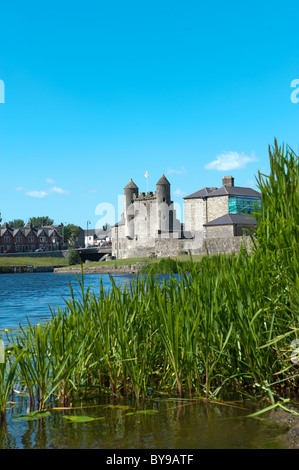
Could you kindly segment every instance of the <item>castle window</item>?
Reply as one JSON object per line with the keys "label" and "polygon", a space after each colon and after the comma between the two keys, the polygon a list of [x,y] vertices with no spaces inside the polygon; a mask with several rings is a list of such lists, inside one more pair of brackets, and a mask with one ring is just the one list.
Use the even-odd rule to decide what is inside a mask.
{"label": "castle window", "polygon": [[257,210],[259,209],[261,203],[260,199],[251,197],[247,197],[235,196],[229,198],[229,213],[232,214],[252,214]]}

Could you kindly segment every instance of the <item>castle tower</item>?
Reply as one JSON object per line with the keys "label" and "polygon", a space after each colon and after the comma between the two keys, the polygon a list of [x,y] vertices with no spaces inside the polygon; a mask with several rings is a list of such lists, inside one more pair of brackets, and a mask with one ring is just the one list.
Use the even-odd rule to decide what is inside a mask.
{"label": "castle tower", "polygon": [[134,199],[138,197],[138,193],[139,191],[137,185],[130,179],[129,183],[125,186],[124,191],[124,209],[125,229],[126,237],[130,239],[134,239],[134,207],[133,203]]}
{"label": "castle tower", "polygon": [[173,214],[172,203],[170,195],[170,184],[164,174],[163,174],[159,180],[156,185],[156,194],[158,209],[158,231],[168,232],[173,229]]}

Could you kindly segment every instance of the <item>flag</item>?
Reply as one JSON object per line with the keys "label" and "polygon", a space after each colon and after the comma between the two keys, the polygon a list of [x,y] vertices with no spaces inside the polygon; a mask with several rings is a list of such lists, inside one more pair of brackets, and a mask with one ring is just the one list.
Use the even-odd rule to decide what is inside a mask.
{"label": "flag", "polygon": [[149,176],[147,171],[146,169],[145,176],[146,177],[148,177]]}

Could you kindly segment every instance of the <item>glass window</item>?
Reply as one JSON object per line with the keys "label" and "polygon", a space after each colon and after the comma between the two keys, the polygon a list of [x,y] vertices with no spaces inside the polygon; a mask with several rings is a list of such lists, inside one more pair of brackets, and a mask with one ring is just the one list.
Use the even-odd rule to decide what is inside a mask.
{"label": "glass window", "polygon": [[259,198],[252,198],[236,196],[237,197],[233,197],[229,198],[229,213],[232,214],[241,214],[245,213],[249,214],[251,213],[253,214],[259,207],[261,203]]}

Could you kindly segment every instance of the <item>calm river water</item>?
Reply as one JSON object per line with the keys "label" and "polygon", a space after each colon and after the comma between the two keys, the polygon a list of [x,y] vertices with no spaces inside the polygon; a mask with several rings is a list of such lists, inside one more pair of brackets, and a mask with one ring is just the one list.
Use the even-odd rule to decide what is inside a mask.
{"label": "calm river water", "polygon": [[[147,400],[141,403],[111,401],[110,397],[93,397],[91,401],[75,404],[80,407],[74,410],[75,414],[101,419],[83,423],[71,423],[62,418],[67,411],[55,411],[45,418],[33,421],[16,421],[16,416],[26,410],[26,397],[14,395],[13,399],[18,401],[7,414],[7,423],[0,428],[0,449],[161,449],[219,449],[286,448],[281,435],[281,429],[268,420],[257,420],[244,417],[250,413],[259,409],[261,405],[248,400],[222,404],[205,404],[200,401],[165,399]],[[64,299],[70,296],[69,282],[75,291],[79,292],[79,283],[74,274],[34,273],[0,275],[0,330],[14,328],[27,324],[26,316],[32,324],[47,320],[51,317],[50,307],[55,310],[56,306],[63,307]],[[92,290],[97,293],[100,287],[101,274],[85,274],[85,287],[92,285]],[[132,276],[116,275],[113,280],[120,285],[131,281]],[[110,289],[110,280],[108,275],[102,275],[104,288]]]}
{"label": "calm river water", "polygon": [[[11,328],[18,327],[20,322],[23,326],[27,324],[26,316],[32,324],[38,323],[51,317],[50,307],[55,310],[56,306],[63,307],[65,303],[64,300],[70,297],[70,288],[69,283],[71,282],[75,294],[78,292],[79,297],[79,284],[78,280],[74,274],[34,273],[28,273],[24,274],[0,274],[0,329]],[[92,286],[92,291],[96,293],[99,292],[101,275],[99,274],[84,274],[85,287]],[[114,280],[117,285],[128,283],[134,277],[131,275],[114,275]],[[104,288],[110,289],[111,284],[109,275],[104,274],[102,277]]]}

